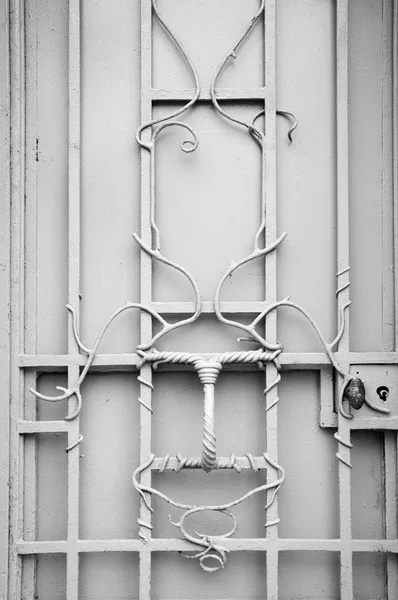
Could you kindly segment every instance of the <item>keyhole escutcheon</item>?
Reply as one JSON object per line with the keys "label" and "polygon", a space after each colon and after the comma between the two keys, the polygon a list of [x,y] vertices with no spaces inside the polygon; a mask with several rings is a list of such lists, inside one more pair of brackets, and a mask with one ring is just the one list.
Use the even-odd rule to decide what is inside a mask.
{"label": "keyhole escutcheon", "polygon": [[389,395],[389,388],[386,386],[379,386],[376,391],[376,392],[382,401],[386,402]]}

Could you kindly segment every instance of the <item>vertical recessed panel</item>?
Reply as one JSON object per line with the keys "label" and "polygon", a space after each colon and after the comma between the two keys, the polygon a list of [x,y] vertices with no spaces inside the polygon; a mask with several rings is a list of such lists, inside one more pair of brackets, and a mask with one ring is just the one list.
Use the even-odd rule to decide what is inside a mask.
{"label": "vertical recessed panel", "polygon": [[[191,139],[189,132],[176,128],[167,129],[159,135],[156,147],[156,170],[157,194],[156,215],[161,234],[163,254],[187,268],[198,282],[203,299],[209,301],[213,300],[219,281],[230,265],[232,259],[236,262],[253,251],[255,234],[260,224],[261,214],[260,184],[261,180],[261,152],[259,146],[244,128],[236,126],[217,114],[213,108],[201,105],[194,108],[184,119],[198,133],[199,145],[196,151],[188,154],[181,151],[180,144],[186,139]],[[222,294],[222,300],[246,301],[264,299],[263,259],[251,262],[233,273],[226,282]],[[179,273],[155,263],[154,276],[154,290],[156,300],[193,300],[192,289]],[[223,103],[223,108],[238,118],[248,121],[261,109],[261,105]],[[158,110],[155,115],[170,114],[175,106],[168,105]]]}
{"label": "vertical recessed panel", "polygon": [[65,451],[68,444],[66,434],[54,433],[56,434],[43,434],[37,435],[37,529],[37,540],[66,540],[67,524],[67,489],[68,484],[67,467],[67,455]]}
{"label": "vertical recessed panel", "polygon": [[[218,443],[218,451],[223,457],[232,454],[243,455],[247,452],[257,455],[265,451],[266,443],[266,420],[263,390],[263,373],[221,373],[215,388],[216,406],[215,420]],[[155,380],[153,427],[154,437],[154,450],[158,456],[179,452],[196,456],[201,450],[203,419],[203,388],[196,373],[168,373],[156,374]]]}
{"label": "vertical recessed panel", "polygon": [[[212,352],[216,353],[221,352],[247,350],[250,346],[247,344],[238,342],[237,339],[243,332],[238,328],[221,323],[214,314],[202,314],[197,321],[189,325],[174,330],[165,336],[157,342],[156,346],[158,350],[168,350],[172,348],[182,352],[205,353]],[[239,315],[226,316],[241,323],[248,326],[255,316]],[[177,322],[182,318],[173,316],[168,319],[171,322]],[[161,329],[155,326],[154,329],[156,332]]]}
{"label": "vertical recessed panel", "polygon": [[[139,229],[139,147],[135,140],[135,133],[139,126],[139,100],[140,96],[139,77],[139,3],[126,0],[117,3],[85,0],[82,4],[82,237],[81,331],[85,345],[92,345],[107,318],[127,301],[137,301],[139,297],[138,268],[139,252],[131,234]],[[99,352],[131,352],[138,341],[138,314],[135,310],[121,315],[108,332],[101,345]]]}
{"label": "vertical recessed panel", "polygon": [[279,558],[280,563],[279,582],[279,600],[339,600],[340,596],[339,589],[339,554],[328,552],[282,552]]}
{"label": "vertical recessed panel", "polygon": [[281,521],[279,527],[279,536],[287,538],[329,538],[338,537],[338,498],[336,444],[331,430],[319,429],[319,380],[314,372],[296,372],[283,373],[279,391],[280,400],[278,405],[279,427],[279,460],[286,472],[286,480],[279,494],[279,506]]}
{"label": "vertical recessed panel", "polygon": [[122,552],[115,552],[113,553],[84,553],[80,554],[79,566],[79,600],[138,600],[138,554]]}
{"label": "vertical recessed panel", "polygon": [[[349,2],[349,150],[350,169],[351,271],[350,277],[352,282],[351,337],[354,350],[369,351],[382,350],[383,318],[387,326],[394,318],[392,311],[386,314],[384,303],[391,301],[392,289],[385,290],[385,276],[390,276],[393,265],[386,254],[387,250],[383,243],[383,237],[389,234],[384,225],[390,229],[392,225],[392,212],[388,223],[383,223],[383,212],[392,211],[392,137],[393,133],[392,114],[392,20],[385,14],[386,21],[383,25],[383,9],[388,3],[369,0],[355,0]],[[392,253],[391,247],[387,253]]]}
{"label": "vertical recessed panel", "polygon": [[[169,471],[159,474],[155,472],[153,476],[153,487],[165,494],[174,501],[186,503],[192,506],[201,505],[216,505],[228,503],[238,499],[257,487],[267,484],[265,469],[257,473],[247,470],[239,474],[232,470],[218,471],[209,475],[205,473],[200,469],[186,470],[176,473]],[[267,517],[265,510],[266,499],[265,492],[261,492],[231,509],[232,514],[236,517],[238,527],[232,538],[264,538],[266,533],[265,524]],[[233,519],[215,511],[206,511],[191,515],[186,523],[187,530],[196,538],[195,532],[212,536],[218,536],[230,531],[233,526]],[[174,508],[161,499],[154,496],[152,504],[155,510],[153,517],[154,531],[154,537],[158,537],[184,539],[178,527],[173,526],[169,519],[177,523],[182,515],[181,510]]]}
{"label": "vertical recessed panel", "polygon": [[[27,223],[31,227],[37,227],[37,348],[39,353],[65,352],[67,343],[67,312],[65,308],[67,301],[67,209],[68,129],[68,2],[64,0],[55,3],[50,0],[36,2],[37,10],[37,137],[36,144],[37,198],[37,224]],[[34,118],[34,114],[26,115],[28,119]]]}
{"label": "vertical recessed panel", "polygon": [[211,574],[207,573],[201,569],[197,561],[185,559],[176,553],[166,552],[158,552],[153,554],[152,565],[153,572],[152,595],[153,600],[164,600],[172,598],[176,600],[195,600],[232,599],[257,600],[266,596],[266,558],[264,553],[244,552],[232,552],[228,554],[228,561],[225,568]]}
{"label": "vertical recessed panel", "polygon": [[386,593],[386,559],[385,555],[374,553],[354,553],[353,558],[354,594],[355,600],[383,600],[387,598]]}
{"label": "vertical recessed panel", "polygon": [[[203,89],[208,89],[216,69],[235,43],[259,8],[258,0],[201,0],[161,0],[157,3],[160,12],[168,25],[181,41],[196,67]],[[239,52],[238,59],[229,62],[218,84],[223,87],[236,88],[254,87],[263,85],[263,46],[262,42],[263,30],[260,19]],[[192,88],[194,84],[191,74],[180,55],[154,17],[153,86],[159,88]]]}
{"label": "vertical recessed panel", "polygon": [[[36,397],[28,390],[26,401],[27,408],[33,407],[35,404],[37,407],[37,420],[61,420],[68,415],[68,401],[64,400],[56,402],[47,401]],[[51,397],[61,394],[59,390],[57,390],[57,386],[67,388],[67,375],[59,373],[53,374],[45,373],[37,376],[36,387],[37,391],[42,394]]]}
{"label": "vertical recessed panel", "polygon": [[352,452],[352,462],[353,466],[352,477],[352,495],[351,499],[352,517],[352,533],[354,539],[379,539],[384,537],[383,520],[384,516],[383,493],[384,480],[383,473],[382,434],[378,432],[366,431],[352,432],[352,442],[354,446]]}
{"label": "vertical recessed panel", "polygon": [[[294,0],[277,0],[277,29],[276,50],[277,70],[277,109],[291,112],[298,117],[298,127],[293,133],[291,144],[287,137],[289,122],[283,117],[277,117],[277,207],[279,232],[287,231],[288,235],[278,250],[278,297],[281,299],[289,295],[291,299],[306,308],[316,321],[327,339],[332,339],[336,336],[335,310],[336,270],[335,247],[336,159],[335,74],[335,2],[331,0],[307,0],[298,2]],[[300,314],[288,308],[278,310],[280,324],[278,336],[286,351],[321,351],[321,346],[310,326]]]}
{"label": "vertical recessed panel", "polygon": [[81,414],[81,432],[84,438],[80,445],[81,490],[80,495],[80,537],[84,539],[130,538],[137,536],[138,495],[133,486],[131,477],[134,470],[138,465],[138,440],[139,436],[138,411],[138,391],[135,377],[130,374],[115,374],[97,375],[89,375],[82,389],[83,407]]}
{"label": "vertical recessed panel", "polygon": [[[266,448],[266,420],[262,390],[263,373],[222,373],[216,386],[216,403],[215,424],[218,455],[223,457],[240,456],[250,453],[254,456],[261,456]],[[200,457],[202,449],[203,413],[203,389],[195,373],[165,373],[157,375],[154,380],[155,387],[153,424],[154,440],[154,452],[159,456],[180,454],[184,457]],[[200,470],[183,470],[177,473],[170,472],[154,473],[153,479],[155,487],[176,501],[191,504],[215,505],[236,500],[251,490],[266,483],[266,470],[255,473],[251,470],[245,470],[238,474],[235,470],[217,471],[207,474]],[[261,492],[232,509],[238,520],[238,528],[235,537],[264,537],[266,516],[264,509],[266,502],[265,493]],[[155,536],[170,537],[180,537],[180,531],[170,524],[168,516],[171,512],[176,519],[179,513],[163,501],[154,496],[153,503],[155,509],[154,518]],[[231,521],[223,516],[207,513],[190,518],[189,528],[217,535],[230,529]]]}
{"label": "vertical recessed panel", "polygon": [[35,598],[38,600],[65,600],[66,594],[66,555],[62,554],[43,554],[37,556],[37,570],[36,593]]}

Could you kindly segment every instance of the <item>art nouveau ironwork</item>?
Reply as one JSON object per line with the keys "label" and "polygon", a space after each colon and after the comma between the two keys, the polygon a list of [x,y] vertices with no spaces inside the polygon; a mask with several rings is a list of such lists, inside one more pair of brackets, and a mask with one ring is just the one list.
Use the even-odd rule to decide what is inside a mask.
{"label": "art nouveau ironwork", "polygon": [[[179,552],[196,560],[205,571],[224,568],[228,553],[257,552],[262,555],[267,600],[279,598],[280,554],[284,552],[331,552],[340,559],[340,600],[351,600],[354,596],[354,557],[359,553],[383,553],[386,557],[386,597],[391,600],[398,596],[396,485],[396,433],[398,429],[397,378],[398,360],[395,341],[383,336],[389,327],[395,337],[397,329],[390,322],[383,326],[382,351],[354,351],[350,345],[350,224],[348,186],[348,0],[338,0],[330,5],[330,30],[335,29],[331,63],[335,73],[336,95],[331,102],[336,108],[336,182],[336,314],[339,324],[336,338],[329,344],[307,309],[288,298],[277,298],[277,253],[286,235],[277,233],[276,120],[285,131],[289,122],[288,139],[294,142],[306,126],[296,130],[297,122],[292,113],[276,109],[276,0],[259,1],[257,12],[219,66],[208,89],[202,88],[194,64],[159,12],[156,0],[141,0],[141,124],[136,137],[141,149],[141,228],[133,243],[140,245],[141,301],[120,306],[108,319],[92,347],[82,343],[79,331],[81,207],[81,1],[69,0],[64,55],[68,62],[67,143],[67,258],[68,335],[67,352],[51,346],[51,354],[40,354],[37,343],[37,214],[38,198],[36,170],[36,111],[39,103],[36,64],[38,60],[37,1],[10,1],[10,64],[14,91],[11,98],[11,225],[10,282],[11,296],[10,403],[1,403],[2,421],[10,418],[10,455],[2,463],[0,481],[9,481],[9,564],[0,553],[0,594],[13,599],[37,596],[36,557],[57,555],[66,560],[66,600],[79,599],[79,557],[84,554],[129,552],[129,566],[139,555],[139,599],[151,600],[152,559],[155,554]],[[229,265],[214,292],[214,302],[203,302],[193,275],[163,254],[156,216],[155,176],[157,143],[170,127],[188,136],[181,149],[188,154],[198,149],[199,136],[183,118],[190,108],[201,102],[211,106],[226,128],[240,127],[253,141],[261,155],[261,217],[250,254]],[[106,372],[124,369],[138,371],[140,424],[141,428],[139,457],[131,486],[131,501],[140,506],[139,534],[125,539],[82,539],[80,506],[82,490],[80,457],[84,447],[80,412],[85,400],[82,385],[92,367]],[[285,369],[299,368],[319,373],[320,426],[334,430],[337,446],[339,534],[316,539],[283,537],[278,529],[278,495],[286,475],[278,457],[278,385]],[[167,370],[178,370],[182,365],[198,374],[204,389],[203,447],[191,456],[182,454],[154,456],[151,439],[153,370],[167,362]],[[214,410],[218,373],[228,364],[264,371],[264,408],[267,412],[265,453],[218,456]],[[358,429],[384,431],[382,467],[394,477],[385,477],[383,495],[383,530],[364,540],[353,528],[351,432]],[[230,469],[236,477],[245,470],[263,470],[267,483],[223,504],[192,506],[162,494],[152,483],[152,473],[191,468],[207,470],[217,482],[220,469]],[[36,438],[43,434],[64,434],[67,438],[65,460],[68,484],[64,538],[43,539],[37,535],[37,465]],[[169,333],[198,319],[203,312],[215,315],[221,325],[243,333],[234,351],[213,354],[179,352],[179,348],[155,349],[160,338],[167,344]],[[153,20],[159,21],[187,64],[192,75],[193,89],[157,89],[152,82]],[[258,88],[220,88],[225,65],[237,58],[245,41],[260,21],[263,26],[264,80]],[[228,276],[250,261],[258,260],[265,264],[265,302],[222,302],[222,295]],[[277,314],[285,309],[309,324],[323,345],[324,352],[284,352],[277,333]],[[123,312],[140,311],[140,343],[136,352],[99,354],[104,334]],[[152,271],[156,261],[179,272],[191,284],[195,302],[153,302]],[[235,507],[255,494],[265,494],[265,529],[263,537],[245,538],[234,536],[237,526]],[[156,497],[183,512],[175,519],[176,539],[160,538],[152,530],[152,499]],[[190,516],[210,511],[231,520],[230,530],[220,537],[191,533]],[[64,419],[38,420],[36,398],[51,401],[67,400],[68,412]],[[53,398],[37,388],[39,373],[67,371],[67,382]],[[229,114],[223,101],[261,103],[262,108],[247,122]],[[161,120],[153,120],[154,104],[172,101],[180,108]],[[383,257],[383,284],[394,279]],[[388,296],[394,305],[394,283],[388,283]],[[383,216],[388,230],[393,203]],[[394,3],[394,33],[396,41],[397,7]],[[176,324],[168,317],[172,314],[182,316]],[[384,15],[385,30],[392,25]],[[385,244],[393,243],[393,231]],[[237,314],[247,317],[241,324]],[[390,313],[383,307],[383,318]]]}
{"label": "art nouveau ironwork", "polygon": [[[160,364],[189,365],[196,371],[203,386],[204,395],[202,452],[200,457],[185,457],[181,455],[160,457],[151,454],[133,473],[133,483],[148,511],[152,512],[150,497],[155,495],[174,507],[184,511],[178,522],[173,522],[185,539],[195,545],[198,551],[185,557],[198,559],[202,569],[211,573],[225,566],[227,550],[222,543],[234,534],[239,524],[231,509],[257,493],[265,492],[267,496],[265,510],[267,515],[285,479],[285,471],[267,451],[258,458],[248,454],[239,458],[233,454],[227,458],[217,456],[215,425],[215,388],[218,376],[225,364],[240,363],[257,365],[264,371],[269,363],[275,367],[276,378],[268,382],[264,392],[267,413],[274,409],[279,399],[277,395],[270,401],[269,394],[281,380],[279,358],[283,351],[281,343],[259,332],[259,326],[281,307],[293,309],[303,315],[317,335],[332,366],[339,377],[338,412],[344,420],[353,419],[349,411],[344,405],[346,401],[354,409],[360,409],[364,403],[377,412],[389,415],[390,409],[373,404],[367,397],[362,380],[352,375],[340,364],[333,351],[339,344],[345,332],[346,317],[351,301],[339,302],[340,326],[335,339],[329,344],[315,321],[304,308],[287,298],[277,301],[265,302],[264,308],[248,326],[223,315],[221,300],[222,289],[228,277],[246,263],[275,253],[286,236],[286,231],[266,245],[268,199],[264,184],[266,177],[266,158],[262,164],[261,221],[255,235],[253,250],[249,255],[231,264],[219,281],[214,298],[214,312],[220,322],[244,331],[247,336],[237,341],[258,345],[259,349],[204,355],[171,350],[159,352],[154,347],[161,338],[177,328],[191,324],[199,318],[202,310],[202,302],[199,287],[193,276],[182,266],[169,259],[162,253],[160,231],[156,221],[156,147],[158,136],[168,128],[174,127],[187,131],[191,138],[182,142],[181,150],[187,154],[196,151],[199,144],[198,135],[188,123],[175,119],[181,116],[194,106],[201,94],[199,78],[192,59],[187,54],[182,44],[165,22],[158,9],[156,0],[152,0],[152,10],[190,69],[195,85],[195,91],[191,99],[182,107],[170,114],[143,124],[138,130],[136,138],[144,153],[148,152],[150,157],[149,172],[150,179],[149,210],[150,235],[145,240],[134,232],[133,238],[146,256],[180,272],[188,279],[195,296],[195,307],[192,315],[171,324],[159,313],[145,303],[127,303],[113,313],[103,327],[93,347],[89,349],[81,341],[74,307],[68,303],[73,336],[78,347],[88,358],[77,380],[68,388],[58,387],[62,394],[52,397],[31,389],[34,395],[43,400],[55,402],[76,397],[77,407],[64,420],[71,421],[79,415],[82,405],[81,386],[95,358],[103,336],[116,318],[125,311],[138,309],[160,324],[160,332],[150,335],[137,346],[137,353],[141,359],[137,366],[141,373],[138,378],[140,385],[153,391],[153,385],[143,372],[146,364],[155,368]],[[161,473],[168,468],[178,471],[184,468],[200,468],[207,472],[219,469],[233,469],[239,474],[242,469],[267,470],[268,482],[251,490],[239,498],[220,505],[191,505],[178,502],[153,487],[142,482],[142,474],[154,467]],[[220,105],[216,84],[229,60],[236,59],[240,48],[265,10],[265,0],[261,0],[259,9],[217,69],[210,87],[210,97],[213,107],[221,117],[246,129],[263,153],[268,135],[255,125],[266,109],[257,113],[249,123],[230,114]],[[232,522],[231,530],[220,536],[197,533],[193,535],[186,530],[186,521],[191,515],[206,511],[214,511],[228,516]],[[351,468],[351,463],[339,449],[352,447],[340,419],[335,437],[339,446],[336,456],[344,466]],[[286,117],[292,122],[288,135],[290,142],[298,121],[291,112],[277,110],[276,114]],[[147,520],[140,518],[140,537],[144,543],[148,542],[146,532],[153,527]],[[346,281],[337,288],[336,296],[339,301],[341,294],[349,288],[350,282]],[[266,529],[276,525],[280,518],[270,517],[265,522]],[[67,453],[75,448],[83,439],[80,433],[78,438],[67,447]],[[337,273],[337,280],[348,274],[351,267],[347,265]],[[151,414],[152,409],[142,396],[138,401]],[[144,137],[150,131],[149,139]]]}

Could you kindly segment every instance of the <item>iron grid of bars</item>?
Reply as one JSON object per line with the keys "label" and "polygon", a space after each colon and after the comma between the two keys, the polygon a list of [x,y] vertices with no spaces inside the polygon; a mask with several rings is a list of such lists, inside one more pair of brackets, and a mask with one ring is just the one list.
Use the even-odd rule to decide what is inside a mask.
{"label": "iron grid of bars", "polygon": [[[68,437],[68,446],[79,438],[79,417],[72,421],[35,421],[35,409],[27,409],[23,420],[23,400],[29,388],[35,386],[37,372],[59,367],[67,369],[69,386],[75,381],[84,360],[69,327],[68,355],[37,356],[34,328],[29,326],[29,317],[23,322],[24,302],[36,303],[36,288],[24,289],[24,264],[28,269],[36,266],[36,255],[24,256],[24,220],[36,219],[36,200],[34,187],[26,176],[36,168],[31,147],[24,156],[25,140],[33,139],[25,125],[24,89],[35,89],[35,47],[37,41],[31,26],[29,40],[25,40],[24,22],[35,19],[35,0],[11,0],[10,27],[13,90],[11,100],[13,119],[11,162],[12,194],[11,219],[12,226],[11,273],[12,330],[11,357],[11,438],[9,598],[35,598],[35,555],[61,553],[67,558],[67,600],[77,600],[79,596],[79,552],[137,552],[140,559],[139,599],[149,600],[151,596],[151,553],[162,551],[182,551],[191,549],[189,543],[179,539],[150,539],[146,545],[139,539],[113,540],[79,540],[79,452],[68,453],[68,490],[67,539],[63,541],[34,541],[36,515],[32,513],[24,521],[21,497],[34,507],[36,453],[34,436],[24,434],[64,432]],[[398,569],[396,556],[398,552],[396,508],[394,502],[396,483],[390,482],[386,495],[386,540],[351,540],[351,471],[339,461],[339,493],[340,539],[279,539],[276,526],[268,529],[265,539],[227,539],[224,546],[231,551],[266,551],[267,600],[278,599],[278,552],[314,550],[334,551],[340,553],[341,600],[353,600],[352,552],[387,552],[388,600],[398,598]],[[79,309],[80,221],[80,0],[69,0],[69,84],[68,279],[68,303]],[[338,271],[349,265],[348,145],[348,0],[336,0],[337,104],[337,152]],[[267,199],[267,244],[276,239],[275,70],[275,22],[276,0],[267,0],[264,16],[265,88],[220,90],[219,99],[264,101],[267,137],[263,152],[266,159],[266,181],[263,191]],[[152,0],[141,0],[141,123],[150,122],[154,101],[180,101],[191,97],[191,90],[152,90]],[[350,353],[349,348],[349,321],[340,345],[339,362],[345,370],[353,363],[398,363],[396,353]],[[149,244],[151,235],[148,186],[149,156],[142,151],[141,232],[143,241]],[[323,354],[282,354],[281,365],[324,370],[329,363]],[[118,355],[98,355],[94,365],[109,370],[137,366],[138,358],[135,354]],[[141,302],[152,306],[152,267],[150,257],[141,252]],[[140,461],[144,463],[151,451],[151,413],[141,406]],[[275,253],[266,257],[265,277],[268,303],[276,300],[277,274]],[[276,409],[267,420],[267,453],[277,460],[278,440]],[[396,462],[396,432],[390,432],[385,438],[386,469]],[[190,303],[155,303],[160,312],[181,314],[190,310]],[[257,312],[256,303],[229,303],[228,311],[249,314]],[[145,341],[153,334],[151,317],[143,312],[141,319],[141,340]],[[267,321],[267,337],[276,339],[276,314]],[[141,384],[140,395],[147,405],[151,405],[152,390]],[[151,515],[141,500],[140,519],[150,523]],[[339,308],[349,300],[349,287],[339,297]],[[269,364],[266,373],[267,380],[275,379],[274,365]],[[148,363],[142,375],[151,382],[152,369]],[[144,474],[142,483],[150,486],[152,474],[149,470]],[[346,439],[350,438],[349,422],[341,422]],[[29,475],[24,490],[22,475],[24,468]],[[210,101],[209,94],[203,90],[199,100]],[[28,43],[32,52],[25,58],[24,43]],[[26,208],[24,200],[26,191],[32,200]],[[277,506],[275,502],[270,518],[277,518]],[[345,459],[350,460],[350,449],[345,447]],[[269,399],[270,403],[278,393],[275,387]],[[24,580],[22,589],[22,556],[24,561]],[[205,312],[213,312],[210,304],[204,306]]]}

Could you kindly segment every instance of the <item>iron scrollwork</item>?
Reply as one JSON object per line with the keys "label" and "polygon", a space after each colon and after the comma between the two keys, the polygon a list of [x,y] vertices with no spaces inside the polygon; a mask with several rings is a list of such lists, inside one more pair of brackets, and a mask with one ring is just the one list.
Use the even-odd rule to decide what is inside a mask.
{"label": "iron scrollwork", "polygon": [[[175,351],[157,351],[155,345],[161,338],[175,329],[191,324],[199,318],[202,310],[202,302],[199,287],[193,276],[182,266],[166,257],[161,250],[161,236],[156,221],[156,191],[155,176],[157,139],[165,129],[173,127],[186,131],[191,137],[181,144],[182,151],[188,153],[196,151],[199,143],[198,135],[189,124],[176,119],[193,107],[200,96],[199,78],[195,67],[179,39],[170,29],[159,12],[156,0],[152,0],[153,12],[189,68],[195,85],[194,95],[184,106],[168,115],[141,125],[136,134],[136,139],[141,148],[150,153],[150,223],[152,234],[152,243],[148,245],[134,232],[134,240],[152,260],[159,261],[179,272],[189,281],[195,297],[194,310],[190,316],[175,323],[170,323],[160,314],[144,304],[128,302],[113,313],[104,325],[91,349],[81,342],[75,311],[72,306],[66,305],[70,315],[70,325],[81,352],[87,355],[87,361],[76,383],[70,388],[57,387],[63,393],[53,397],[41,393],[34,389],[30,390],[36,397],[47,401],[56,402],[76,396],[76,409],[64,418],[70,421],[78,416],[82,407],[81,386],[94,360],[103,337],[110,326],[122,312],[137,309],[150,315],[160,326],[160,331],[149,340],[137,346],[137,353],[140,358],[139,371],[148,362],[154,367],[167,363],[189,365],[196,371],[204,390],[203,439],[201,457],[167,456],[159,459],[153,454],[133,473],[133,483],[143,502],[152,513],[151,496],[154,495],[184,512],[178,522],[172,522],[186,540],[192,543],[197,550],[184,556],[198,560],[203,570],[212,572],[224,567],[227,560],[227,552],[222,542],[235,533],[238,523],[232,509],[252,496],[262,492],[267,494],[266,512],[273,503],[285,479],[284,469],[265,452],[260,458],[250,454],[240,457],[232,456],[225,458],[217,456],[214,415],[215,387],[218,376],[224,365],[232,363],[247,363],[257,365],[262,370],[269,362],[275,366],[277,375],[274,381],[268,383],[263,393],[266,400],[269,392],[277,386],[281,379],[279,358],[284,349],[278,341],[266,339],[257,328],[271,313],[285,307],[300,312],[316,333],[332,366],[339,377],[338,410],[345,419],[353,417],[343,406],[347,400],[352,408],[359,409],[365,402],[375,411],[389,413],[389,409],[373,405],[366,397],[363,382],[344,370],[338,362],[333,349],[338,346],[345,330],[345,316],[350,304],[346,303],[340,310],[338,332],[334,340],[328,343],[315,321],[307,311],[288,297],[265,307],[249,325],[228,318],[222,314],[221,297],[223,286],[229,276],[243,265],[276,251],[287,235],[284,231],[271,245],[263,247],[261,242],[266,231],[266,198],[262,193],[261,222],[255,235],[253,249],[249,255],[230,265],[218,283],[214,299],[214,311],[220,323],[240,329],[249,337],[239,339],[258,345],[260,349],[213,354],[204,359],[200,355]],[[266,469],[275,476],[266,483],[227,503],[216,505],[191,505],[177,502],[155,488],[143,485],[140,479],[142,473],[155,466],[161,473],[170,466],[176,471],[186,468],[200,468],[206,472],[222,469],[233,469],[239,474],[243,468]],[[240,49],[264,11],[266,0],[262,0],[259,9],[219,66],[211,82],[210,95],[213,107],[223,118],[246,129],[262,150],[266,134],[255,124],[265,111],[258,112],[249,123],[230,114],[220,105],[217,93],[217,83],[228,61],[236,58]],[[207,511],[227,515],[231,520],[231,529],[220,536],[187,532],[186,521],[192,515]],[[287,135],[290,142],[298,121],[291,112],[278,110],[277,114],[290,120],[291,125]],[[351,447],[338,428],[335,437],[340,445]],[[140,519],[141,539],[147,541],[142,529],[152,529],[152,525]],[[137,380],[153,389],[153,385],[140,374]],[[267,411],[271,411],[278,401],[278,397],[265,406]],[[265,527],[273,527],[280,519],[265,521]],[[337,452],[338,459],[350,468],[351,464]],[[337,280],[350,270],[348,266],[337,274]],[[66,451],[72,450],[82,439],[81,435]],[[351,284],[348,283],[337,289],[337,296]],[[150,407],[139,397],[139,402],[152,412]],[[150,131],[149,140],[143,134]]]}

